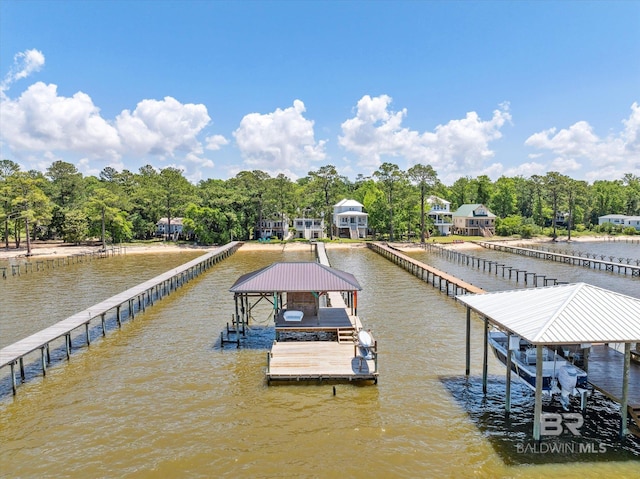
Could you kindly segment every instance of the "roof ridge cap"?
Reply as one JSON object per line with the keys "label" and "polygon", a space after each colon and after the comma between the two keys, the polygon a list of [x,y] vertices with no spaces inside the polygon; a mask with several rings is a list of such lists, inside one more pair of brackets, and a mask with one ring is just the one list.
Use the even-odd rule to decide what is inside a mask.
{"label": "roof ridge cap", "polygon": [[[550,326],[564,310],[564,309],[573,299],[584,287],[587,283],[581,282],[568,285],[560,285],[560,287],[567,287],[574,286],[575,289],[556,310],[554,313],[547,321],[539,330],[535,337],[533,338],[532,343],[537,343],[540,337],[545,334],[547,330]],[[557,287],[556,285],[551,287]]]}

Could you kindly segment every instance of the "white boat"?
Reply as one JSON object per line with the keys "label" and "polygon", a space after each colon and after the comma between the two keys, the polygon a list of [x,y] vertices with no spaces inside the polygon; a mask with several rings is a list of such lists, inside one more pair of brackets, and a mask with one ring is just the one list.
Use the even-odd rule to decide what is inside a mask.
{"label": "white boat", "polygon": [[[544,347],[543,352],[542,379],[542,393],[548,395],[560,395],[559,399],[564,409],[568,410],[570,396],[579,396],[581,400],[581,408],[584,408],[586,397],[589,393],[586,372],[552,350]],[[536,368],[537,354],[536,347],[527,341],[515,336],[511,336],[511,368],[525,384],[535,391],[536,387]],[[489,344],[493,350],[496,358],[506,366],[508,338],[505,333],[498,331],[491,331],[489,335]]]}

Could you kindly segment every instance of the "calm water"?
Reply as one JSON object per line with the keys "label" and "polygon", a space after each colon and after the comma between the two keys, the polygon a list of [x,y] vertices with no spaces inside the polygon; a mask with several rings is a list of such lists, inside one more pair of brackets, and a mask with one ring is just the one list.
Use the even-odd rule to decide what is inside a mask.
{"label": "calm water", "polygon": [[[504,368],[492,358],[489,365],[490,389],[486,399],[480,394],[481,330],[479,322],[472,322],[472,379],[464,382],[464,308],[383,258],[363,248],[328,251],[333,267],[354,273],[364,287],[359,299],[359,314],[379,339],[381,377],[377,386],[336,385],[335,397],[331,384],[297,384],[267,387],[263,377],[268,345],[273,334],[268,307],[256,309],[253,339],[242,349],[218,346],[219,334],[233,312],[233,297],[227,290],[240,275],[278,261],[312,260],[310,253],[240,251],[110,334],[86,348],[76,350],[69,364],[54,352],[54,364],[46,378],[35,376],[12,397],[6,376],[0,385],[0,476],[5,477],[475,477],[636,477],[640,472],[638,444],[629,440],[623,447],[611,437],[617,420],[615,405],[596,397],[590,410],[582,440],[605,444],[605,454],[520,454],[517,448],[528,443],[533,410],[531,394],[516,383],[511,418],[504,418]],[[80,265],[73,272],[62,269],[0,284],[0,328],[3,344],[38,329],[192,258],[184,255],[130,256]],[[481,273],[473,282],[491,290],[516,287]]]}

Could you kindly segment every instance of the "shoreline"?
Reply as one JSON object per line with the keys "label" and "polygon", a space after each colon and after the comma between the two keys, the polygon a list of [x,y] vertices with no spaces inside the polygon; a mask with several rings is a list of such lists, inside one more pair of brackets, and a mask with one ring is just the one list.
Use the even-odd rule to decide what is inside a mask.
{"label": "shoreline", "polygon": [[[205,253],[216,248],[215,246],[199,246],[183,244],[152,243],[154,244],[124,244],[125,254],[145,254],[174,253],[200,251]],[[496,241],[508,245],[519,245],[566,244],[586,242],[600,242],[618,240],[636,239],[635,237],[625,236],[584,236],[573,238],[569,242],[566,236],[553,241],[549,238],[513,239],[477,239],[484,241]],[[99,250],[100,246],[79,246],[66,244],[34,243],[32,247],[32,254],[29,259],[39,258],[67,256],[75,254],[89,254]],[[301,242],[279,243],[260,243],[253,241],[243,243],[242,250],[247,251],[303,251],[310,248],[310,244]],[[8,249],[0,248],[0,260],[28,259],[26,255],[26,246],[18,249],[12,248]],[[367,247],[365,242],[325,243],[326,249],[339,249],[362,248]],[[453,249],[468,250],[482,248],[472,240],[459,243],[439,243],[444,247]],[[403,251],[415,251],[424,249],[419,243],[407,243],[395,242],[391,244],[396,248]]]}

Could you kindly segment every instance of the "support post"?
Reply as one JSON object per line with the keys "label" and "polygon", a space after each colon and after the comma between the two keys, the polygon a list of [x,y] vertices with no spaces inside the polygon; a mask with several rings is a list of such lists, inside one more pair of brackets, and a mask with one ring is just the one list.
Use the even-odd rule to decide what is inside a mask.
{"label": "support post", "polygon": [[43,372],[43,376],[46,376],[46,368],[47,370],[45,354],[45,348],[44,346],[40,348],[41,350],[41,363]]}
{"label": "support post", "polygon": [[116,318],[118,326],[121,327],[121,320],[120,313],[121,305],[118,305],[116,308]]}
{"label": "support post", "polygon": [[71,348],[70,344],[71,342],[71,338],[70,333],[65,335],[65,336],[66,356],[68,361],[70,358],[70,352]]}
{"label": "support post", "polygon": [[621,418],[620,437],[623,438],[628,432],[627,422],[628,406],[629,375],[630,373],[630,359],[631,343],[627,342],[624,349],[624,360],[623,379],[622,390],[621,413]]}
{"label": "support post", "polygon": [[466,311],[466,363],[465,374],[468,379],[470,372],[470,342],[471,320],[471,308],[467,306]]}
{"label": "support post", "polygon": [[543,380],[542,376],[543,350],[543,346],[539,344],[536,347],[536,385],[535,396],[534,415],[533,434],[534,440],[539,441],[540,439],[540,432],[542,408],[542,384]]}
{"label": "support post", "polygon": [[488,336],[489,326],[488,319],[484,316],[484,339],[483,362],[483,393],[486,397],[487,389],[488,364]]}
{"label": "support post", "polygon": [[24,382],[25,380],[25,375],[24,362],[23,357],[20,357],[19,360],[19,368],[20,370],[21,382]]}
{"label": "support post", "polygon": [[105,313],[102,313],[101,316],[102,334],[104,338],[106,335],[106,330],[105,317]]}
{"label": "support post", "polygon": [[88,347],[91,343],[90,332],[89,326],[89,322],[88,322],[86,323],[85,324],[85,329],[87,345]]}
{"label": "support post", "polygon": [[506,369],[506,390],[505,409],[506,413],[510,413],[511,407],[511,370],[512,354],[510,346],[511,334],[509,331],[507,334],[507,346]]}
{"label": "support post", "polygon": [[13,395],[15,396],[17,391],[17,387],[15,373],[15,364],[13,361],[10,365],[11,372],[12,388]]}

